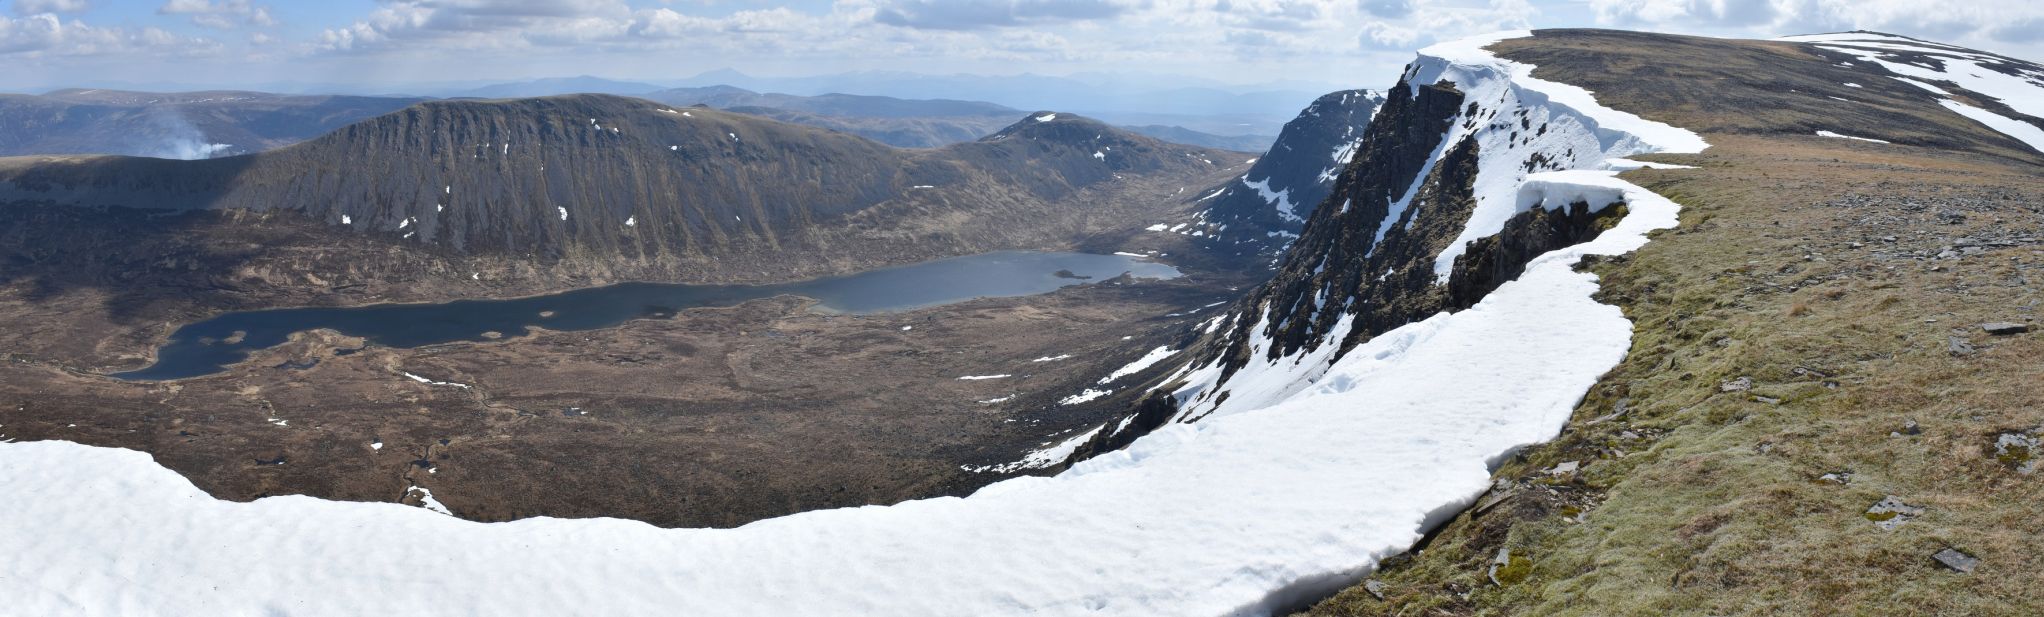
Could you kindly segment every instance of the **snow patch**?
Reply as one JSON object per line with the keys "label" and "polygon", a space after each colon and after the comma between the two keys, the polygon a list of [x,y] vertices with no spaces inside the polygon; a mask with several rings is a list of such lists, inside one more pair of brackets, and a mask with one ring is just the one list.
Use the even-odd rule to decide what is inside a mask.
{"label": "snow patch", "polygon": [[408,372],[400,371],[403,376],[416,382],[429,385],[439,386],[454,387],[464,389],[472,389],[471,385],[454,382],[433,380],[429,378]]}
{"label": "snow patch", "polygon": [[[1476,203],[1461,233],[1434,260],[1436,280],[1444,282],[1469,242],[1498,233],[1517,211],[1517,191],[1528,172],[1527,163],[1538,155],[1560,170],[1598,168],[1603,160],[1653,152],[1697,153],[1708,145],[1694,133],[1603,106],[1584,88],[1532,77],[1534,66],[1497,57],[1482,49],[1503,39],[1530,36],[1529,31],[1516,31],[1437,44],[1422,50],[1406,83],[1416,96],[1420,86],[1445,81],[1456,83],[1476,112],[1459,116],[1427,167],[1442,158],[1447,146],[1468,138],[1478,140],[1480,156],[1473,194]],[[1545,126],[1545,132],[1523,129],[1517,111],[1534,127]]]}
{"label": "snow patch", "polygon": [[1009,473],[1021,470],[1048,467],[1064,461],[1106,426],[1102,425],[1068,439],[1028,453],[1023,459],[1008,464],[980,466],[961,466],[961,468],[974,473]]}
{"label": "snow patch", "polygon": [[1814,133],[1820,137],[1838,138],[1862,141],[1876,143],[1887,144],[1891,142],[1883,140],[1851,136],[1823,130],[1819,130]]}
{"label": "snow patch", "polygon": [[1089,402],[1111,394],[1113,389],[1099,390],[1088,388],[1080,393],[1062,398],[1058,403],[1060,405],[1074,405]]}
{"label": "snow patch", "polygon": [[1177,353],[1179,350],[1172,350],[1165,346],[1159,346],[1136,360],[1114,371],[1096,383],[1104,385],[1126,376],[1136,374]]}

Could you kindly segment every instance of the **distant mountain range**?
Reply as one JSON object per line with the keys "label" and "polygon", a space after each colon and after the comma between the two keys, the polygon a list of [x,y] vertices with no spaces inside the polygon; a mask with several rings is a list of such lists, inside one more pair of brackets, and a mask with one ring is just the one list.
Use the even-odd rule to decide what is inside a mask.
{"label": "distant mountain range", "polygon": [[626,95],[640,95],[664,89],[660,86],[646,83],[614,80],[584,75],[575,77],[538,79],[530,81],[502,83],[451,93],[452,97],[493,98],[518,98],[580,93],[596,93]]}
{"label": "distant mountain range", "polygon": [[302,96],[233,91],[166,93],[73,89],[38,95],[0,95],[0,156],[31,154],[115,154],[164,158],[189,159],[257,152],[307,140],[353,122],[394,111],[423,100],[414,98],[343,96]]}
{"label": "distant mountain range", "polygon": [[[233,91],[169,93],[71,89],[40,95],[0,95],[0,156],[39,154],[110,154],[189,159],[259,152],[310,139],[347,124],[399,109],[426,99],[397,97],[303,96]],[[521,98],[583,92],[621,93],[679,106],[701,105],[854,134],[897,147],[927,148],[972,141],[1001,129],[1023,114],[1021,110],[986,102],[943,99],[907,99],[868,95],[828,94],[813,96],[765,94],[730,86],[668,89],[646,84],[585,77],[494,85],[465,92],[465,96],[479,98]],[[1218,135],[1178,126],[1161,125],[1132,128],[1137,132],[1176,143],[1239,151],[1258,151],[1272,139],[1261,135]]]}

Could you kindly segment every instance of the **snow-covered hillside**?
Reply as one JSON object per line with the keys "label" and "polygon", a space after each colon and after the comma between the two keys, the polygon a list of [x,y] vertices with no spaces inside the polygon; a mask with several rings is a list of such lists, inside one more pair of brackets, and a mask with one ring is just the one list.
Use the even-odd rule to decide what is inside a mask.
{"label": "snow-covered hillside", "polygon": [[[1269,614],[1356,580],[1381,559],[1409,548],[1429,525],[1464,506],[1490,483],[1487,463],[1519,446],[1551,438],[1595,379],[1625,355],[1632,327],[1617,308],[1595,302],[1596,279],[1571,267],[1584,255],[1625,254],[1676,222],[1676,204],[1614,177],[1632,153],[1699,151],[1706,144],[1692,133],[1603,107],[1581,88],[1530,78],[1531,67],[1494,57],[1482,47],[1522,31],[1428,48],[1405,75],[1413,87],[1451,78],[1472,104],[1454,120],[1441,149],[1473,140],[1481,145],[1474,210],[1455,243],[1491,234],[1516,212],[1624,202],[1628,214],[1595,239],[1531,257],[1519,275],[1468,307],[1397,327],[1339,354],[1341,335],[1324,336],[1310,350],[1271,361],[1261,354],[1228,376],[1211,364],[1190,369],[1194,385],[1178,391],[1190,410],[1204,404],[1198,421],[1167,424],[1124,449],[1088,460],[1055,477],[1022,477],[994,484],[968,497],[805,513],[731,529],[659,529],[631,521],[538,519],[492,524],[467,522],[418,508],[277,496],[246,504],[215,501],[141,453],[56,442],[0,444],[0,565],[0,596],[23,614],[589,614],[1180,615]],[[1500,127],[1539,117],[1546,131],[1523,136]],[[1336,311],[1352,301],[1329,288],[1317,308]],[[1410,182],[1415,192],[1431,173],[1432,163]]]}
{"label": "snow-covered hillside", "polygon": [[1206,234],[1229,241],[1255,242],[1270,249],[1282,249],[1285,238],[1296,236],[1310,214],[1326,198],[1338,176],[1362,145],[1364,130],[1384,101],[1383,93],[1367,90],[1343,90],[1321,96],[1285,125],[1277,139],[1244,174],[1229,183],[1202,191],[1199,197],[1206,202],[1197,223]]}
{"label": "snow-covered hillside", "polygon": [[[1933,93],[1944,107],[2018,140],[2044,153],[2044,66],[2009,57],[1895,35],[1869,32],[1849,32],[1785,37],[1781,40],[1814,44],[1823,49],[1845,53],[1899,75],[1896,79]],[[2004,110],[1990,110],[1956,100],[1951,90],[1962,90],[2000,104]]]}

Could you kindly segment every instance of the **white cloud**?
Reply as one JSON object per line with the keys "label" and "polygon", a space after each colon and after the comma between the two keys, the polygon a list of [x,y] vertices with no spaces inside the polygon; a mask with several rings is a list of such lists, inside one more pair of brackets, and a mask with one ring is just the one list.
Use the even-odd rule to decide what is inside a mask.
{"label": "white cloud", "polygon": [[91,3],[87,0],[14,0],[12,9],[18,15],[34,15],[50,13],[73,13],[82,12],[90,8]]}
{"label": "white cloud", "polygon": [[195,55],[216,51],[219,47],[218,42],[205,38],[182,37],[158,28],[127,29],[94,27],[77,20],[66,20],[54,14],[43,13],[20,18],[0,17],[0,56],[32,59],[54,57],[106,55],[128,53]]}
{"label": "white cloud", "polygon": [[189,15],[192,23],[202,27],[224,30],[237,28],[243,25],[262,27],[275,26],[277,22],[267,6],[253,4],[248,0],[169,0],[156,11],[162,15]]}
{"label": "white cloud", "polygon": [[888,0],[875,7],[874,21],[891,26],[945,30],[965,30],[1043,24],[1073,21],[1111,19],[1130,11],[1132,6],[1118,0]]}

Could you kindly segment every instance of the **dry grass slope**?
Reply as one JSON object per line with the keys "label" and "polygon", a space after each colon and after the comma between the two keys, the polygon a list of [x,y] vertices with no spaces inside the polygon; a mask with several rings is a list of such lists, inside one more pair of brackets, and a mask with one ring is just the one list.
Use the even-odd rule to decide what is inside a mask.
{"label": "dry grass slope", "polygon": [[[2044,276],[2044,159],[1930,104],[1922,93],[1873,75],[1828,75],[1846,69],[1792,45],[1590,32],[1549,32],[1493,49],[1543,67],[1535,75],[1584,85],[1608,105],[1701,131],[1714,146],[1702,155],[1659,158],[1700,169],[1634,172],[1628,179],[1683,203],[1682,223],[1631,256],[1590,265],[1603,279],[1604,300],[1622,307],[1637,328],[1630,356],[1594,387],[1561,437],[1512,458],[1496,474],[1497,487],[1410,556],[1391,560],[1366,588],[1352,588],[1310,610],[1315,615],[1826,615],[1838,614],[2029,615],[2044,613],[2044,524],[2036,515],[2044,478],[2023,472],[2027,449],[1996,446],[2004,434],[2034,434],[2044,422],[2044,343],[2036,332],[1991,336],[1978,323],[2031,323],[2041,301],[2034,278]],[[1944,566],[1931,556],[1948,547],[1980,559],[1968,574]],[[1925,510],[1915,518],[1867,512],[1890,495]],[[1886,145],[1810,136],[1818,128],[1833,130],[1898,142]],[[1860,82],[1867,92],[1833,93],[1827,85]],[[1492,562],[1507,547],[1511,558],[1492,581]]]}

